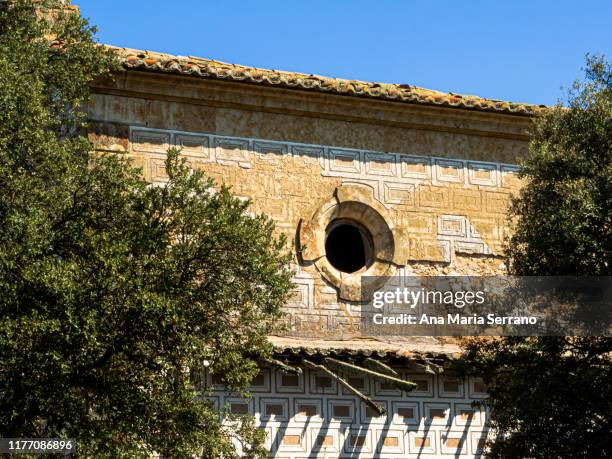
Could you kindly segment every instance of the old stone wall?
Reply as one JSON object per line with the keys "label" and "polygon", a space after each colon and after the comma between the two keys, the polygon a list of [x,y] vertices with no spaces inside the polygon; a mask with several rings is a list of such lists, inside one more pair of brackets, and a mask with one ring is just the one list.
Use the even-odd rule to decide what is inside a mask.
{"label": "old stone wall", "polygon": [[[359,308],[350,292],[358,291],[360,275],[493,274],[505,270],[500,248],[507,233],[506,212],[511,194],[518,189],[516,158],[525,151],[528,122],[522,117],[356,100],[339,96],[305,95],[279,90],[235,86],[180,78],[122,77],[111,85],[97,88],[90,109],[91,118],[90,137],[98,150],[126,151],[151,182],[165,181],[164,156],[170,146],[178,146],[190,163],[220,183],[229,184],[236,195],[252,201],[252,212],[268,214],[292,244],[290,248],[295,254],[296,292],[287,307],[290,334],[297,336],[349,337],[357,333]],[[325,262],[325,227],[340,214],[334,210],[323,216],[322,211],[338,204],[339,195],[362,201],[385,221],[368,229],[373,233],[388,231],[391,242],[383,241],[376,255],[383,262],[354,274],[341,273]],[[356,210],[349,210],[347,216],[354,218]]]}

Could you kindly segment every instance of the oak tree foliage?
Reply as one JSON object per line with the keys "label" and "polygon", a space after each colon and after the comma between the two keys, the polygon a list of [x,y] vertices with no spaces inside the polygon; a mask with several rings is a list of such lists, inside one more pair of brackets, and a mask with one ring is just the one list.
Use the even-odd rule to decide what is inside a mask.
{"label": "oak tree foliage", "polygon": [[205,361],[211,371],[221,376],[228,390],[241,392],[257,372],[256,358],[270,354],[265,337],[278,317],[291,287],[286,244],[267,217],[249,215],[248,204],[234,197],[228,188],[216,186],[200,172],[190,170],[176,151],[170,151],[165,165],[169,179],[163,186],[150,186],[122,154],[95,154],[84,135],[90,82],[120,70],[112,53],[95,42],[95,29],[76,14],[47,14],[57,1],[12,0],[0,2],[0,437],[48,437],[77,438],[80,457],[146,457],[154,451],[169,457],[188,457],[196,451],[207,457],[235,457],[230,439],[237,434],[253,458],[262,455],[261,435],[248,417],[224,424],[204,395],[200,377]]}
{"label": "oak tree foliage", "polygon": [[[515,230],[507,246],[511,274],[526,276],[570,275],[585,276],[612,276],[612,64],[601,56],[588,56],[584,80],[574,83],[567,105],[558,105],[546,111],[536,119],[528,157],[521,166],[525,184],[514,201],[511,213]],[[488,456],[495,458],[529,457],[534,458],[610,457],[612,441],[612,339],[604,337],[510,337],[490,340],[472,339],[466,343],[465,355],[468,369],[484,376],[489,386],[490,399],[486,402],[493,411],[491,426],[495,435]]]}

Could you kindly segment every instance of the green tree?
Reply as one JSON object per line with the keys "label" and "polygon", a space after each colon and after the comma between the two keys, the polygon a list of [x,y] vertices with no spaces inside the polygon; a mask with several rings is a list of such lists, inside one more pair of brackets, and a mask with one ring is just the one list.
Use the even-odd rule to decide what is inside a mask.
{"label": "green tree", "polygon": [[248,416],[225,424],[206,398],[198,378],[204,365],[222,378],[228,390],[242,391],[257,372],[256,358],[268,358],[270,349],[265,336],[278,318],[291,286],[285,240],[277,236],[271,221],[263,216],[248,216],[248,204],[233,197],[227,188],[214,189],[212,181],[187,167],[177,151],[170,151],[166,163],[169,179],[165,186],[149,186],[123,156],[94,154],[83,133],[89,83],[119,69],[112,53],[94,42],[95,30],[76,14],[49,15],[44,12],[59,5],[57,1],[12,0],[0,2],[0,437],[76,437],[81,457],[146,457],[154,451],[169,457],[186,457],[201,450],[205,457],[235,457],[230,438],[238,435],[254,458],[262,454],[260,433]]}
{"label": "green tree", "polygon": [[[514,201],[511,213],[515,223],[514,232],[507,246],[511,273],[518,275],[548,275],[611,276],[612,269],[612,65],[602,57],[587,57],[586,79],[573,85],[567,106],[558,105],[537,117],[529,156],[523,164],[522,174],[526,183]],[[608,457],[612,456],[612,364],[612,339],[604,337],[514,337],[489,340],[473,339],[466,343],[466,360],[471,370],[484,375],[489,385],[489,404],[493,411],[492,428],[496,436],[490,447],[490,457],[531,457],[535,458]]]}

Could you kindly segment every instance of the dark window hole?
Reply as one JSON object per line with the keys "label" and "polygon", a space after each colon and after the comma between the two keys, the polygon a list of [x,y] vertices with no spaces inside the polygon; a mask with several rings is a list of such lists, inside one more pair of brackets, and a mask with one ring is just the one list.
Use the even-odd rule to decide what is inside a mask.
{"label": "dark window hole", "polygon": [[342,272],[349,273],[356,272],[370,264],[372,248],[371,238],[368,232],[362,226],[350,221],[341,220],[332,222],[328,228],[326,241],[325,245],[326,255],[331,265]]}

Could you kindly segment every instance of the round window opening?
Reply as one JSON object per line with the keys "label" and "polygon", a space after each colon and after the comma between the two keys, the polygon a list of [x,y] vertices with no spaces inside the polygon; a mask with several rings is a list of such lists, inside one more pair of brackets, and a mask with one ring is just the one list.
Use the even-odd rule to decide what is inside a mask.
{"label": "round window opening", "polygon": [[328,226],[326,233],[326,239],[325,246],[326,256],[332,266],[342,272],[347,273],[353,273],[371,265],[372,263],[373,244],[371,235],[363,226],[353,220],[343,219],[339,219],[331,222]]}

